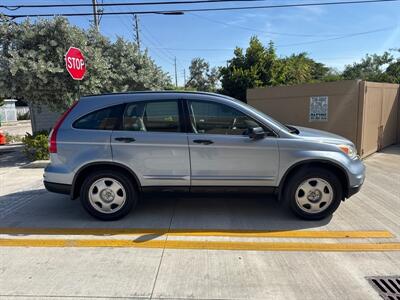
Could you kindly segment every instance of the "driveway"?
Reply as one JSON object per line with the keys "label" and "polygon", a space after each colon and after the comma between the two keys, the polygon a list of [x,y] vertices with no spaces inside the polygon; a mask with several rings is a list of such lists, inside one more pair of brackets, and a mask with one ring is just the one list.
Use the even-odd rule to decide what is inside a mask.
{"label": "driveway", "polygon": [[43,169],[20,169],[15,163],[2,166],[0,174],[0,297],[7,299],[91,299],[282,299],[382,299],[365,278],[371,276],[400,275],[400,146],[396,145],[366,159],[367,178],[361,192],[342,204],[333,217],[322,221],[303,221],[296,218],[271,197],[240,195],[223,197],[214,195],[192,197],[172,195],[154,195],[143,198],[136,210],[122,220],[113,222],[100,222],[87,215],[78,201],[71,201],[68,197],[47,192],[41,184]]}

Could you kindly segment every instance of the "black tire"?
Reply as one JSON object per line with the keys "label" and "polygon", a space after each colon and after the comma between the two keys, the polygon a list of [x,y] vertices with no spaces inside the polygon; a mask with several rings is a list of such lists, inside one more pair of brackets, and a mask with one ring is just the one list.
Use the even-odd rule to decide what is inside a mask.
{"label": "black tire", "polygon": [[[284,200],[294,214],[303,219],[310,220],[320,220],[332,215],[339,206],[342,200],[343,190],[341,182],[333,172],[319,167],[312,167],[308,168],[303,168],[290,177],[284,188]],[[305,182],[308,178],[312,182],[311,178],[318,178],[327,182],[332,188],[333,197],[331,202],[325,207],[322,211],[313,213],[305,211],[310,206],[305,205],[302,209],[296,199],[296,193],[301,184]],[[300,188],[299,193],[302,193]],[[329,189],[326,190],[329,194]],[[318,204],[323,206],[323,203]]]}
{"label": "black tire", "polygon": [[[109,221],[116,220],[120,219],[125,216],[136,206],[138,199],[138,194],[135,187],[127,176],[120,172],[116,171],[96,171],[87,176],[83,183],[81,187],[80,196],[80,200],[85,210],[92,216],[98,219],[105,221]],[[125,202],[119,207],[117,211],[109,213],[105,213],[101,212],[94,207],[89,198],[89,190],[93,183],[103,178],[110,178],[115,180],[122,186],[125,191]]]}

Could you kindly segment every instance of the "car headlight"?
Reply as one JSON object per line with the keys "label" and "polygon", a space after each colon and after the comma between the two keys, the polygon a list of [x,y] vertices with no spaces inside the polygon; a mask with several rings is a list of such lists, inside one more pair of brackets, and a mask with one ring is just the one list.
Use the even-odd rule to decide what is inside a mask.
{"label": "car headlight", "polygon": [[352,159],[357,157],[357,152],[355,148],[355,147],[348,145],[338,145],[338,146],[342,152],[344,152],[346,154]]}

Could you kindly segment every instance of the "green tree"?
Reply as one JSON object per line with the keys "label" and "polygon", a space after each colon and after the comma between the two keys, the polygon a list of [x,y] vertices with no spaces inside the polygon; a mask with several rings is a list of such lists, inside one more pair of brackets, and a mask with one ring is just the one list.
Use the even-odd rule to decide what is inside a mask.
{"label": "green tree", "polygon": [[249,88],[257,87],[265,85],[275,85],[279,79],[279,73],[280,67],[272,42],[267,49],[256,37],[252,37],[250,40],[249,46],[244,53],[242,48],[237,47],[234,51],[234,57],[229,61],[227,66],[220,69],[221,75],[222,93],[236,98],[245,101],[246,97],[246,90]]}
{"label": "green tree", "polygon": [[164,89],[170,82],[170,78],[162,71],[160,67],[156,66],[152,60],[148,56],[147,51],[139,53],[136,45],[120,37],[109,47],[107,47],[106,56],[109,58],[110,64],[114,70],[111,79],[111,84],[110,91],[130,91],[139,90]]}
{"label": "green tree", "polygon": [[322,81],[326,77],[330,70],[330,69],[323,64],[316,62],[312,59],[308,57],[306,53],[302,53],[298,54],[293,54],[290,56],[282,59],[284,71],[284,77],[283,84],[295,84],[309,82]]}
{"label": "green tree", "polygon": [[397,59],[397,60],[388,66],[385,73],[386,73],[386,78],[388,82],[400,84],[400,59]]}
{"label": "green tree", "polygon": [[219,72],[217,68],[211,68],[208,62],[201,58],[195,58],[191,61],[191,65],[189,66],[190,76],[189,80],[185,83],[185,87],[186,87],[200,91],[209,91],[207,92],[215,91],[217,87],[219,76]]}
{"label": "green tree", "polygon": [[[391,63],[387,68],[385,72],[387,77],[388,82],[390,82],[400,84],[400,57],[399,57]],[[400,48],[398,49],[392,49],[392,51],[398,52],[400,55]]]}
{"label": "green tree", "polygon": [[351,65],[346,65],[342,75],[343,79],[359,79],[378,82],[386,82],[389,78],[386,73],[386,67],[391,64],[394,60],[393,56],[388,52],[386,52],[381,55],[376,54],[368,55],[359,62],[356,62]]}
{"label": "green tree", "polygon": [[247,89],[257,87],[283,85],[319,81],[323,80],[330,73],[330,69],[320,63],[318,63],[308,57],[306,53],[302,53],[281,58],[277,56],[275,48],[271,41],[266,48],[257,37],[251,37],[249,46],[244,53],[242,48],[236,48],[234,52],[234,57],[229,61],[227,66],[221,68],[221,81],[222,87],[221,92],[244,101],[245,101]]}
{"label": "green tree", "polygon": [[[114,43],[93,29],[86,30],[70,25],[67,19],[58,17],[50,20],[39,20],[33,24],[30,19],[18,24],[0,16],[0,97],[5,98],[10,97],[38,104],[46,104],[55,109],[61,109],[67,106],[81,95],[88,94],[143,89],[161,89],[170,83],[170,79],[150,58],[146,52],[139,53],[135,45],[120,38]],[[64,56],[70,46],[80,47],[85,56],[87,72],[83,80],[79,82],[72,79],[65,68]]]}

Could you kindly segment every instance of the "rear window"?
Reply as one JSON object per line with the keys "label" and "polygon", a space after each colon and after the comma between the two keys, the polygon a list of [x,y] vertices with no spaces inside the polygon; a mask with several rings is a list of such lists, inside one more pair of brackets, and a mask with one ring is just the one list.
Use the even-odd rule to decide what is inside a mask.
{"label": "rear window", "polygon": [[114,130],[120,127],[124,106],[125,105],[117,105],[98,110],[90,113],[80,118],[74,122],[73,127],[79,129],[105,130]]}

